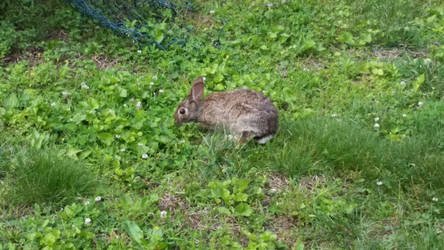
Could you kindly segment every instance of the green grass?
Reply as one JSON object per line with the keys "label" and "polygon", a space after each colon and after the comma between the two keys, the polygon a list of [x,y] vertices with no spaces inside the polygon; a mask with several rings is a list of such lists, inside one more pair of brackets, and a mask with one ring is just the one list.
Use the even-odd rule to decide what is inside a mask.
{"label": "green grass", "polygon": [[[413,184],[426,183],[437,190],[442,189],[441,181],[443,177],[441,167],[442,153],[438,148],[442,141],[441,125],[438,121],[428,121],[427,134],[416,135],[398,142],[394,142],[380,136],[373,130],[367,129],[352,120],[329,118],[309,118],[282,124],[279,136],[274,143],[266,147],[263,152],[255,155],[252,165],[272,166],[273,169],[286,173],[290,176],[299,176],[319,174],[328,171],[324,166],[329,166],[331,173],[340,176],[346,176],[350,172],[358,172],[368,180],[383,180],[389,187],[401,184],[406,188]],[[267,151],[279,153],[266,155]]]}
{"label": "green grass", "polygon": [[10,204],[29,205],[36,203],[44,204],[51,203],[60,206],[74,201],[78,197],[88,195],[93,193],[97,186],[96,176],[90,171],[81,162],[75,161],[62,155],[54,148],[41,149],[29,148],[25,146],[17,150],[13,151],[14,156],[11,160],[8,172],[9,174],[6,178],[10,180],[9,186],[11,187],[8,200]]}
{"label": "green grass", "polygon": [[441,36],[438,36],[434,33],[420,27],[422,25],[433,25],[427,21],[425,23],[418,23],[417,16],[425,16],[430,17],[436,14],[428,7],[432,4],[439,4],[440,1],[429,1],[425,4],[424,1],[412,0],[397,0],[389,2],[381,0],[373,1],[369,0],[359,2],[349,1],[353,21],[379,31],[375,38],[377,42],[387,46],[394,47],[404,46],[415,47],[424,47],[429,46],[430,41],[439,42],[443,41]]}
{"label": "green grass", "polygon": [[[187,28],[189,40],[186,46],[160,51],[150,47],[140,48],[124,37],[117,36],[76,11],[62,1],[6,1],[0,2],[0,78],[0,248],[53,249],[91,248],[174,249],[211,248],[288,249],[443,249],[444,155],[444,90],[442,82],[444,75],[444,13],[441,1],[419,1],[414,0],[374,1],[195,1],[196,11],[173,19],[176,25]],[[176,107],[189,92],[190,82],[201,74],[207,77],[205,94],[244,87],[263,91],[278,107],[281,124],[275,138],[264,146],[250,142],[240,145],[227,139],[223,132],[208,133],[194,124],[176,127],[172,116]],[[221,48],[215,48],[212,43],[226,19],[228,23],[221,34]]]}

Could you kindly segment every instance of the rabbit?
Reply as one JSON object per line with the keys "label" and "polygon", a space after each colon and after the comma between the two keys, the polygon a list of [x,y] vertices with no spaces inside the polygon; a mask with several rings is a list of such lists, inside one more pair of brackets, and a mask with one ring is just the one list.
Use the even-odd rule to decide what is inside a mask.
{"label": "rabbit", "polygon": [[200,123],[202,127],[212,130],[218,127],[226,128],[236,138],[242,143],[253,138],[260,144],[264,144],[268,141],[272,139],[278,128],[278,111],[272,102],[260,92],[249,89],[240,89],[229,91],[212,93],[204,99],[204,85],[205,77],[198,77],[195,81],[187,98],[179,104],[174,114],[175,123],[179,126],[188,122],[196,122]]}

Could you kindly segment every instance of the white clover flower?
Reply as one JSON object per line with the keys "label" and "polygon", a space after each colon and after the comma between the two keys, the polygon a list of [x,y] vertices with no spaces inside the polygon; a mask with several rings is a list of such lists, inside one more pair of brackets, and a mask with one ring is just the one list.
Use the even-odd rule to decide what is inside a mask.
{"label": "white clover flower", "polygon": [[139,100],[136,105],[136,109],[141,109],[142,107],[141,103]]}
{"label": "white clover flower", "polygon": [[375,123],[374,126],[374,128],[378,129],[380,127],[379,123]]}
{"label": "white clover flower", "polygon": [[81,88],[84,89],[89,89],[89,86],[84,82],[81,83]]}
{"label": "white clover flower", "polygon": [[382,181],[378,181],[375,183],[379,186],[380,186],[384,183]]}
{"label": "white clover flower", "polygon": [[126,148],[121,148],[120,150],[121,152],[125,152],[126,150]]}
{"label": "white clover flower", "polygon": [[125,103],[125,104],[122,105],[125,107],[129,106]]}
{"label": "white clover flower", "polygon": [[142,155],[143,160],[144,159],[148,159],[148,153],[147,155],[146,153]]}
{"label": "white clover flower", "polygon": [[143,143],[138,143],[138,146],[142,147],[143,145]]}
{"label": "white clover flower", "polygon": [[159,93],[163,93],[165,91],[163,89],[159,89]]}
{"label": "white clover flower", "polygon": [[400,83],[400,85],[405,85],[406,83],[403,79]]}
{"label": "white clover flower", "polygon": [[162,218],[166,218],[167,216],[167,211],[161,211],[160,214],[161,219]]}
{"label": "white clover flower", "polygon": [[374,120],[376,122],[377,122],[381,119],[379,117],[375,117]]}
{"label": "white clover flower", "polygon": [[337,114],[335,113],[330,116],[334,118],[337,117]]}
{"label": "white clover flower", "polygon": [[140,54],[142,53],[142,50],[140,50],[136,51]]}
{"label": "white clover flower", "polygon": [[402,117],[406,117],[408,116],[404,113],[403,115],[402,113]]}
{"label": "white clover flower", "polygon": [[87,200],[84,202],[84,206],[85,204],[86,206],[90,204],[90,202],[91,201]]}
{"label": "white clover flower", "polygon": [[102,200],[102,197],[101,196],[97,196],[95,199],[96,203],[97,202]]}
{"label": "white clover flower", "polygon": [[424,104],[422,101],[419,101],[418,104],[419,108],[420,107]]}
{"label": "white clover flower", "polygon": [[154,85],[154,82],[151,82],[149,83],[151,87],[152,86]]}
{"label": "white clover flower", "polygon": [[433,197],[432,200],[432,201],[437,202],[438,202],[438,198],[437,197]]}
{"label": "white clover flower", "polygon": [[56,106],[56,104],[57,103],[53,102],[49,105],[52,107]]}
{"label": "white clover flower", "polygon": [[209,12],[210,14],[214,14],[216,12],[214,10],[210,10]]}
{"label": "white clover flower", "polygon": [[203,80],[204,81],[206,81],[206,77],[204,75]]}
{"label": "white clover flower", "polygon": [[158,79],[157,75],[156,75],[151,78],[155,81]]}
{"label": "white clover flower", "polygon": [[92,220],[89,218],[85,218],[84,224],[86,225],[90,224]]}
{"label": "white clover flower", "polygon": [[115,138],[119,139],[121,137],[118,133],[117,135],[116,133]]}

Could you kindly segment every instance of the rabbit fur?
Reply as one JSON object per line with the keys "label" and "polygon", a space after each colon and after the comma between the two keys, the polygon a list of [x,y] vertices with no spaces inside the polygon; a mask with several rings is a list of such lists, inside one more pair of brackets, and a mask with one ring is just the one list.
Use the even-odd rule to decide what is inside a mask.
{"label": "rabbit fur", "polygon": [[198,122],[203,127],[207,129],[214,129],[220,127],[227,129],[237,137],[242,143],[252,138],[256,139],[258,143],[263,144],[272,139],[278,128],[278,111],[272,102],[260,92],[249,89],[241,89],[230,91],[212,93],[204,99],[203,97],[204,91],[204,77],[199,77],[194,81],[190,93],[186,99],[180,103],[174,114],[176,125],[181,125],[188,122]]}

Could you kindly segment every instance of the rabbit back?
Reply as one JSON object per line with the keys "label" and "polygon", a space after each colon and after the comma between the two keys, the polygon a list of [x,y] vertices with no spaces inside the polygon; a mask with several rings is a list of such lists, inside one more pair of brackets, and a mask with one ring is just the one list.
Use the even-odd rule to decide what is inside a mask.
{"label": "rabbit back", "polygon": [[214,93],[210,95],[204,100],[202,112],[198,120],[201,125],[207,128],[213,128],[218,126],[222,126],[227,128],[239,136],[247,135],[259,139],[273,134],[277,131],[278,123],[278,112],[273,103],[265,96],[261,93],[250,89],[241,89],[232,91]]}

